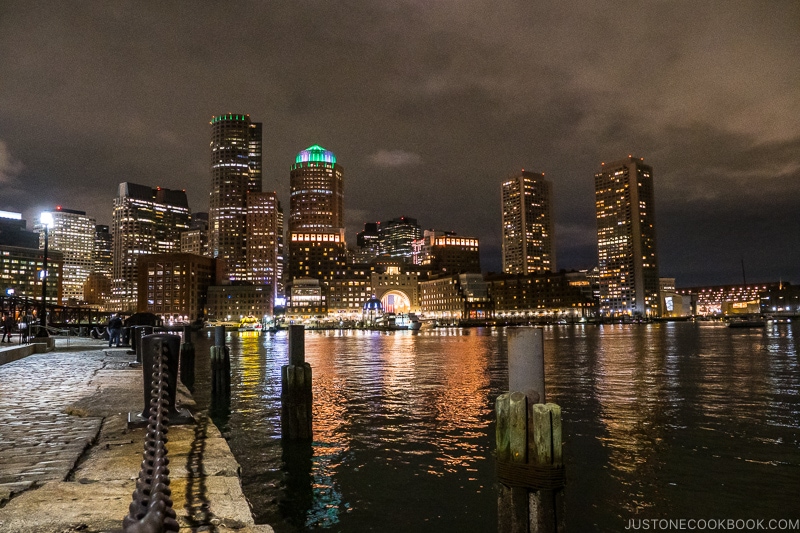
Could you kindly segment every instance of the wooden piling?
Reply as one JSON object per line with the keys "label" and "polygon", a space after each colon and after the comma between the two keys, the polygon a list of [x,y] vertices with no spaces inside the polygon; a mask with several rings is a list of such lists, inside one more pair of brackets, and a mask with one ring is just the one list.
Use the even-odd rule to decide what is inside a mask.
{"label": "wooden piling", "polygon": [[543,347],[541,331],[522,327],[518,330],[509,330],[509,385],[525,391],[515,390],[499,396],[496,402],[497,426],[496,436],[499,489],[498,494],[498,533],[559,533],[564,531],[564,510],[563,487],[565,480],[563,465],[560,406],[550,403],[544,405],[544,384]]}
{"label": "wooden piling", "polygon": [[281,367],[281,382],[282,386],[281,399],[282,407],[281,411],[282,429],[282,437],[291,440],[311,440],[313,435],[312,428],[313,424],[312,415],[313,404],[312,399],[312,370],[310,364],[305,362],[304,336],[304,325],[290,325],[288,330],[289,348],[289,364]]}

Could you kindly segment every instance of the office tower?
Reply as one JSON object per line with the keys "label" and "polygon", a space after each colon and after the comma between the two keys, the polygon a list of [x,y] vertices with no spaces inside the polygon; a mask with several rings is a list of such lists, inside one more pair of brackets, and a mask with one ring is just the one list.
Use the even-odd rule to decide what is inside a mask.
{"label": "office tower", "polygon": [[379,230],[380,222],[364,223],[364,230],[356,234],[356,248],[348,251],[348,261],[353,264],[368,264],[380,255],[379,238],[380,237]]}
{"label": "office tower", "polygon": [[280,242],[279,213],[280,205],[275,192],[250,192],[247,196],[247,262],[250,272],[248,280],[255,285],[270,285],[272,293],[273,302],[278,290],[279,262],[279,248]]}
{"label": "office tower", "polygon": [[343,208],[343,168],[337,164],[335,155],[317,144],[297,153],[295,164],[291,167],[290,178],[290,211],[289,232],[344,227]]}
{"label": "office tower", "polygon": [[552,221],[552,184],[544,178],[544,174],[525,171],[524,168],[521,172],[513,175],[502,183],[502,245],[503,273],[527,273],[556,271],[556,256],[554,234],[554,227]]}
{"label": "office tower", "polygon": [[251,122],[249,115],[228,114],[213,117],[211,123],[212,130],[211,153],[211,180],[208,247],[211,257],[225,259],[231,281],[246,281],[248,277],[246,231],[247,205],[247,192],[261,192],[262,183],[261,170],[262,153],[261,149],[262,123]]}
{"label": "office tower", "polygon": [[400,258],[410,264],[412,263],[413,249],[413,242],[423,237],[423,232],[418,224],[416,219],[404,216],[393,219],[381,223],[379,230],[379,247],[381,255],[396,258]]}
{"label": "office tower", "polygon": [[283,305],[285,296],[286,268],[285,237],[285,223],[284,212],[280,202],[278,202],[277,219],[277,230],[278,248],[276,282],[277,286],[276,291],[278,299],[275,301],[275,305]]}
{"label": "office tower", "polygon": [[94,261],[93,272],[101,274],[105,276],[110,280],[112,275],[113,261],[113,239],[108,225],[95,225],[94,250]]}
{"label": "office tower", "polygon": [[609,316],[652,316],[658,313],[659,281],[657,261],[652,168],[644,164],[642,159],[628,156],[628,158],[610,163],[603,163],[601,171],[595,175],[595,181],[600,299],[600,313]]}
{"label": "office tower", "polygon": [[480,262],[479,239],[472,237],[458,236],[455,232],[430,230],[425,230],[422,238],[413,242],[414,251],[413,262],[418,265],[428,267],[431,272],[462,273],[481,273]]}
{"label": "office tower", "polygon": [[136,309],[138,296],[138,257],[147,254],[176,252],[180,251],[180,233],[189,229],[191,216],[185,191],[156,188],[126,182],[120,184],[118,195],[114,200],[112,230],[113,246],[112,305],[114,309],[131,313]]}
{"label": "office tower", "polygon": [[[49,230],[49,250],[62,252],[64,258],[62,284],[62,305],[70,302],[74,305],[84,300],[83,285],[94,268],[96,221],[83,211],[66,209],[59,206],[51,212],[53,223]],[[44,248],[44,229],[41,223],[36,223],[33,229],[40,233],[40,248]]]}

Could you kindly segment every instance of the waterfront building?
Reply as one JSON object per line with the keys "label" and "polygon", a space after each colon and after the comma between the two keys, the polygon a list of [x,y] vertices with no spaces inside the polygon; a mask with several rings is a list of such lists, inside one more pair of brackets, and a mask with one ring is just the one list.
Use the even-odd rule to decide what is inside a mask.
{"label": "waterfront building", "polygon": [[522,170],[514,175],[503,181],[501,189],[502,234],[502,256],[503,272],[513,274],[552,271],[556,271],[556,256],[554,230],[552,219],[552,184],[544,178],[544,174]]}
{"label": "waterfront building", "polygon": [[454,273],[481,273],[479,243],[478,238],[459,236],[454,232],[430,230],[425,230],[422,238],[414,241],[412,258],[414,264],[426,267],[433,273],[437,272]]}
{"label": "waterfront building", "polygon": [[372,292],[382,305],[382,309],[388,313],[417,313],[421,311],[420,290],[420,281],[423,276],[423,271],[420,267],[411,265],[399,258],[394,260],[385,259],[375,265],[374,270],[371,274],[371,282]]}
{"label": "waterfront building", "polygon": [[247,260],[247,192],[262,192],[262,124],[251,120],[248,114],[226,114],[213,117],[210,123],[212,131],[211,150],[211,188],[209,200],[209,225],[208,244],[211,257],[226,260],[230,281],[246,281],[250,276]]}
{"label": "waterfront building", "polygon": [[286,268],[285,233],[285,221],[284,212],[280,202],[278,202],[277,217],[277,259],[276,288],[277,300],[275,305],[282,305],[285,300]]}
{"label": "waterfront building", "polygon": [[[95,266],[96,221],[83,211],[67,209],[58,206],[51,212],[53,224],[48,231],[48,251],[60,251],[63,256],[63,269],[61,303],[74,305],[84,301],[83,286]],[[33,230],[39,233],[39,247],[43,249],[45,244],[44,227],[41,223],[36,223]]]}
{"label": "waterfront building", "polygon": [[138,304],[138,257],[148,254],[177,252],[180,248],[180,234],[189,228],[191,217],[185,191],[157,188],[125,182],[119,185],[118,195],[114,200],[114,208],[112,218],[113,257],[112,294],[111,305],[113,309],[130,313],[134,312]]}
{"label": "waterfront building", "polygon": [[733,311],[738,314],[750,312],[749,309],[755,309],[757,313],[762,293],[777,290],[784,284],[780,282],[736,284],[677,288],[675,292],[680,295],[691,297],[692,314],[700,316],[722,317],[727,309],[729,313]]}
{"label": "waterfront building", "polygon": [[312,278],[318,280],[323,291],[326,303],[334,279],[344,274],[346,266],[346,246],[343,228],[319,228],[314,230],[298,231],[290,231],[289,236],[289,268],[288,277],[291,281],[290,286],[297,278]]}
{"label": "waterfront building", "polygon": [[[44,256],[43,250],[33,247],[27,247],[9,246],[0,244],[0,288],[4,295],[11,295],[40,301],[42,294],[42,276]],[[61,252],[48,250],[48,275],[46,301],[53,304],[60,304],[62,297],[62,275],[63,256]]]}
{"label": "waterfront building", "polygon": [[210,286],[221,283],[223,267],[222,261],[190,253],[146,254],[138,258],[138,300],[137,311],[153,313],[161,317],[163,323],[189,323],[205,317],[207,304],[207,294]]}
{"label": "waterfront building", "polygon": [[386,221],[381,222],[378,229],[378,246],[380,255],[392,258],[400,258],[410,264],[413,263],[413,243],[422,238],[423,232],[416,219],[403,216]]}
{"label": "waterfront building", "polygon": [[249,267],[249,274],[248,281],[255,285],[271,285],[273,293],[272,300],[274,301],[278,293],[278,281],[280,266],[280,246],[282,239],[279,217],[280,205],[275,192],[250,192],[247,196],[247,263]]}
{"label": "waterfront building", "polygon": [[527,274],[491,274],[486,277],[496,318],[512,323],[519,322],[524,323],[536,321],[543,322],[553,322],[564,321],[574,322],[595,316],[597,309],[597,302],[592,296],[589,283],[584,274],[563,272],[555,273],[544,272]]}
{"label": "waterfront building", "polygon": [[456,324],[461,321],[491,319],[494,315],[487,283],[480,274],[466,273],[439,277],[434,279],[420,281],[420,309],[425,318],[434,319],[444,324]]}
{"label": "waterfront building", "polygon": [[351,320],[357,320],[361,318],[364,304],[373,294],[371,279],[371,271],[367,265],[355,265],[349,264],[345,269],[343,273],[335,277],[331,283],[327,300],[328,318]]}
{"label": "waterfront building", "polygon": [[800,316],[800,287],[791,285],[788,283],[779,283],[778,287],[769,288],[760,293],[760,309],[763,314],[767,314],[777,318],[780,317],[796,317]]}
{"label": "waterfront building", "polygon": [[237,284],[235,285],[218,285],[208,287],[208,303],[207,320],[211,322],[234,322],[238,324],[245,317],[252,316],[261,320],[273,314],[272,287],[267,285],[257,285]]}
{"label": "waterfront building", "polygon": [[654,210],[653,168],[643,163],[643,159],[629,156],[625,159],[603,164],[600,172],[595,175],[596,209],[600,298],[600,313],[605,316],[627,316],[650,317],[659,315],[659,283]]}
{"label": "waterfront building", "polygon": [[313,145],[298,153],[290,172],[290,206],[289,231],[292,232],[344,227],[343,202],[343,168],[337,163],[335,154],[318,145]]}
{"label": "waterfront building", "polygon": [[324,319],[328,311],[327,302],[327,291],[323,289],[319,279],[304,277],[296,277],[288,287],[287,304],[285,311],[285,316],[287,320],[302,320],[310,318]]}

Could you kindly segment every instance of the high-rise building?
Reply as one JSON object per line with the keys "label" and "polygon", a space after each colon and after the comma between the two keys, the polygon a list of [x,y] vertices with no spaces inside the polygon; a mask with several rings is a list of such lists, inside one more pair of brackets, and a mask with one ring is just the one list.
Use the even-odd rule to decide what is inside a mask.
{"label": "high-rise building", "polygon": [[413,242],[423,237],[423,232],[416,219],[403,216],[380,223],[379,231],[379,243],[380,255],[402,259],[410,264],[413,262]]}
{"label": "high-rise building", "polygon": [[247,261],[250,273],[248,280],[255,285],[270,285],[272,293],[273,302],[278,292],[278,280],[280,267],[279,258],[282,236],[279,224],[279,215],[280,205],[276,192],[249,192],[247,198]]}
{"label": "high-rise building", "polygon": [[553,224],[552,219],[552,183],[544,179],[544,174],[526,171],[523,169],[520,173],[516,173],[502,183],[502,247],[503,273],[527,273],[556,271],[556,256]]}
{"label": "high-rise building", "polygon": [[137,308],[138,257],[146,254],[178,252],[180,248],[180,234],[189,228],[191,216],[185,191],[150,187],[126,182],[119,185],[118,197],[114,199],[112,231],[113,245],[112,307],[116,310],[132,312]]}
{"label": "high-rise building", "polygon": [[94,261],[93,272],[106,276],[110,280],[112,275],[113,263],[113,239],[108,225],[95,225],[94,252]]}
{"label": "high-rise building", "polygon": [[[66,209],[59,206],[51,212],[53,224],[49,231],[49,250],[58,251],[63,253],[62,303],[77,303],[84,301],[83,285],[94,268],[96,223],[95,219],[90,217],[83,211]],[[44,248],[44,226],[40,223],[36,223],[33,229],[40,233],[40,248]]]}
{"label": "high-rise building", "polygon": [[211,182],[209,218],[209,235],[208,244],[211,257],[226,260],[230,281],[246,281],[249,276],[247,257],[247,192],[262,192],[262,123],[251,122],[249,115],[226,114],[212,117],[211,164]]}
{"label": "high-rise building", "polygon": [[337,164],[335,155],[317,144],[297,153],[295,164],[291,167],[290,178],[290,207],[289,232],[344,227],[343,204],[343,168]]}
{"label": "high-rise building", "polygon": [[[21,213],[0,211],[0,291],[4,295],[23,297],[37,300],[41,298],[42,284],[41,272],[44,265],[44,252],[38,248],[38,233],[26,229],[27,224]],[[63,257],[61,252],[48,250],[47,302],[60,303],[62,291],[62,273]]]}
{"label": "high-rise building", "polygon": [[208,256],[208,238],[209,228],[208,213],[201,212],[192,214],[192,220],[189,230],[181,233],[181,245],[180,249],[181,253],[189,253],[204,256]]}
{"label": "high-rise building", "polygon": [[644,164],[642,159],[629,156],[625,159],[609,163],[603,163],[601,171],[595,175],[596,208],[600,299],[600,313],[607,316],[653,316],[658,314],[659,300],[659,281],[657,260],[652,167]]}

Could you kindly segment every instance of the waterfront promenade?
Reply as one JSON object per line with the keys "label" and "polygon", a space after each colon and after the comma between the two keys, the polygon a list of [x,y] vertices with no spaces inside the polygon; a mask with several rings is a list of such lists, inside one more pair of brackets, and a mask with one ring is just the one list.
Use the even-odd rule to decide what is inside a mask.
{"label": "waterfront promenade", "polygon": [[[141,464],[145,429],[127,429],[127,412],[141,412],[143,405],[142,370],[128,365],[135,358],[123,349],[110,349],[104,341],[89,339],[57,339],[54,351],[34,354],[0,366],[0,530],[6,533],[85,532],[121,531]],[[240,468],[225,440],[211,421],[199,412],[193,425],[170,427],[168,448],[173,505],[182,531],[231,531],[264,533],[273,531],[270,526],[254,524],[250,508],[242,492],[239,476]],[[192,410],[194,402],[183,387],[178,392],[178,406]],[[0,354],[15,348],[0,347]]]}

